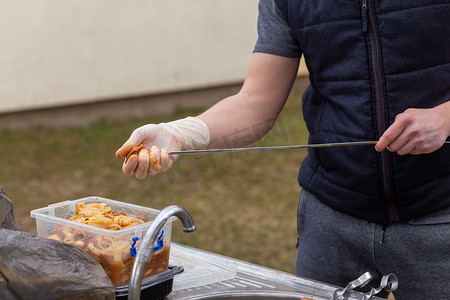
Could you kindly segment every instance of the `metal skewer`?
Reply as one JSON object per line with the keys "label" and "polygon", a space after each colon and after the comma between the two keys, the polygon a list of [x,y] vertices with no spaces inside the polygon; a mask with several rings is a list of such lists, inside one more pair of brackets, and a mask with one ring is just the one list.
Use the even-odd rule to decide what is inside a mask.
{"label": "metal skewer", "polygon": [[[235,148],[210,149],[192,150],[188,150],[172,151],[168,153],[169,155],[192,154],[205,154],[212,153],[235,152],[263,151],[278,150],[303,149],[312,148],[334,147],[347,146],[372,145],[376,144],[378,141],[362,141],[360,142],[342,142],[334,143],[312,144],[297,145],[279,146],[257,147]],[[447,141],[443,144],[450,144],[450,141]]]}
{"label": "metal skewer", "polygon": [[312,148],[333,147],[344,146],[365,145],[369,145],[376,144],[378,141],[364,141],[360,142],[350,142],[332,143],[314,144],[296,145],[280,146],[258,147],[236,148],[211,149],[194,150],[190,150],[172,151],[168,153],[169,155],[190,154],[220,153],[225,152],[237,152],[260,151],[278,150],[301,149]]}

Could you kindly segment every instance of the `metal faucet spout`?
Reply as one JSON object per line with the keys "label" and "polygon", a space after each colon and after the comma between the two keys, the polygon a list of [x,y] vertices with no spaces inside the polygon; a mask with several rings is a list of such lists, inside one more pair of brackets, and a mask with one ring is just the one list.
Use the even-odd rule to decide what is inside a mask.
{"label": "metal faucet spout", "polygon": [[157,238],[159,232],[160,232],[164,225],[170,217],[175,216],[179,218],[183,225],[183,231],[188,232],[196,231],[196,227],[190,214],[182,206],[172,205],[163,209],[152,222],[143,239],[140,245],[139,250],[136,256],[131,275],[128,294],[128,300],[136,300],[140,299],[142,281],[145,267],[151,260],[153,246]]}

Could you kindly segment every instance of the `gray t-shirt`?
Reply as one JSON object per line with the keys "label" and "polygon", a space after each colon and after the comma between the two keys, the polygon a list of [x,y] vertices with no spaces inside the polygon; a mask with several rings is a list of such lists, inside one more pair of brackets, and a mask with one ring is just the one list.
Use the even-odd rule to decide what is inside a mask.
{"label": "gray t-shirt", "polygon": [[258,38],[253,52],[260,52],[287,57],[301,57],[301,50],[297,42],[297,40],[291,28],[273,0],[260,0],[259,5],[259,12],[257,30],[258,28]]}

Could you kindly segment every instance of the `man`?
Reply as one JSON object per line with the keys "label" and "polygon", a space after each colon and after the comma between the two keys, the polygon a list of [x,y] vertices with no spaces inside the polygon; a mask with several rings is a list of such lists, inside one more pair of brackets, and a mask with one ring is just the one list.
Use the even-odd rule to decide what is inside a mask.
{"label": "man", "polygon": [[[284,105],[296,77],[300,56],[304,55],[311,81],[303,96],[303,114],[310,134],[309,143],[379,140],[375,146],[335,147],[310,150],[299,171],[299,183],[303,189],[299,204],[298,220],[299,240],[296,268],[297,275],[342,286],[367,271],[378,277],[393,272],[399,278],[399,289],[395,292],[396,299],[443,299],[450,294],[450,261],[448,254],[450,243],[450,145],[444,144],[450,133],[450,27],[445,25],[450,15],[450,1],[327,1],[261,0],[259,6],[258,39],[245,81],[240,92],[221,101],[201,115],[167,123],[151,124],[136,129],[116,154],[120,158],[129,156],[123,166],[123,173],[143,179],[146,175],[166,171],[177,158],[166,153],[174,150],[229,147],[243,147],[260,139],[273,125]],[[256,124],[266,124],[266,128],[247,139],[233,139],[233,143],[223,138]],[[141,144],[146,148],[134,155],[129,155],[132,148]]]}

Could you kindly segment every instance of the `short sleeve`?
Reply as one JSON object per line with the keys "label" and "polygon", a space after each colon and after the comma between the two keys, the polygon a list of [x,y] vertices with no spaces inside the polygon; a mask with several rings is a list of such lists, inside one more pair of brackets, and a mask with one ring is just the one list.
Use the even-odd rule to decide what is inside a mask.
{"label": "short sleeve", "polygon": [[257,24],[258,38],[253,52],[259,52],[277,55],[287,57],[300,57],[302,53],[293,31],[285,18],[279,9],[274,0],[260,0],[259,5],[258,26]]}

